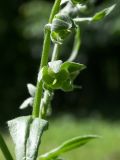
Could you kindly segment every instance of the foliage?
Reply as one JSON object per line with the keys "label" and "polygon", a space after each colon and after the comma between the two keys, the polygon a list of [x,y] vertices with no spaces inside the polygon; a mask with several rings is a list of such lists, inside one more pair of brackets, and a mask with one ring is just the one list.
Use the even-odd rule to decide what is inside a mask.
{"label": "foliage", "polygon": [[[45,154],[40,156],[38,153],[38,149],[40,145],[42,135],[46,128],[48,124],[47,118],[50,107],[50,103],[53,97],[54,90],[59,89],[66,91],[71,91],[75,88],[73,83],[78,74],[85,68],[85,65],[72,62],[76,59],[79,47],[73,46],[73,50],[70,56],[74,58],[68,58],[68,61],[62,62],[59,58],[60,49],[66,38],[73,30],[76,30],[76,35],[80,34],[78,29],[76,29],[80,27],[81,23],[98,21],[102,19],[106,16],[114,9],[115,5],[114,5],[94,14],[92,17],[78,17],[80,11],[85,12],[87,9],[87,3],[84,10],[80,6],[83,4],[79,4],[83,1],[67,1],[56,0],[54,4],[47,24],[44,29],[44,39],[42,55],[38,76],[37,83],[36,87],[30,84],[28,86],[28,90],[31,96],[29,99],[25,100],[20,108],[24,108],[32,104],[33,110],[32,115],[28,116],[20,117],[14,119],[10,121],[8,121],[8,125],[13,141],[15,145],[15,150],[16,160],[35,160],[40,158],[45,159],[53,160],[62,159],[58,157],[63,153],[82,146],[86,144],[90,140],[98,136],[93,135],[89,135],[76,137],[69,140],[65,142],[61,145],[55,149]],[[50,47],[51,40],[54,44],[54,48],[51,59],[51,62],[48,63],[48,59]],[[5,149],[5,141],[1,138],[2,143],[1,147],[3,151],[6,150],[6,152],[3,152],[4,154],[9,153],[8,149]],[[74,17],[70,15],[77,6],[79,6],[79,10],[75,12]],[[70,9],[68,13],[64,11],[64,7],[69,8],[70,5]],[[61,6],[64,2],[66,4],[62,9]],[[73,51],[77,49],[76,53]],[[8,157],[5,158],[9,159]]]}

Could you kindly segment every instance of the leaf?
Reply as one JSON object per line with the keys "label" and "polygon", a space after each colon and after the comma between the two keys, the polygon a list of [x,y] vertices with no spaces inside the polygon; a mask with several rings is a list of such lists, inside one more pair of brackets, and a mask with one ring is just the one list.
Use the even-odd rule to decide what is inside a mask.
{"label": "leaf", "polygon": [[0,148],[3,154],[6,159],[7,160],[13,160],[12,156],[3,138],[1,134],[0,135]]}
{"label": "leaf", "polygon": [[37,118],[35,118],[31,124],[30,127],[29,138],[28,136],[26,147],[26,157],[27,159],[25,160],[36,160],[37,155],[38,151],[39,143],[40,145],[41,138],[43,131],[47,128],[48,124],[49,123],[45,120]]}
{"label": "leaf", "polygon": [[21,117],[14,119],[10,121],[8,121],[8,125],[10,133],[12,137],[13,141],[15,145],[16,159],[17,160],[24,160],[26,156],[26,144],[27,138],[29,134],[29,127],[32,120],[32,117],[30,116],[24,116],[22,117]]}
{"label": "leaf", "polygon": [[33,102],[34,98],[32,97],[27,98],[22,104],[21,104],[19,108],[22,109],[24,109],[28,107],[28,106],[32,106],[33,104]]}
{"label": "leaf", "polygon": [[111,13],[114,8],[115,8],[116,4],[115,4],[110,7],[106,8],[101,11],[97,13],[93,16],[92,21],[98,21],[102,19],[106,16]]}
{"label": "leaf", "polygon": [[112,12],[116,5],[115,3],[114,5],[113,5],[110,7],[106,8],[101,11],[97,12],[93,17],[83,17],[85,18],[78,17],[73,19],[73,20],[76,24],[80,25],[81,22],[93,22],[100,21],[101,20]]}
{"label": "leaf", "polygon": [[98,138],[100,136],[92,135],[89,135],[85,136],[81,136],[73,138],[63,143],[63,144],[56,148],[50,151],[49,152],[44,154],[39,157],[39,160],[49,160],[54,159],[54,158],[59,156],[61,154],[65,152],[67,152],[76,148],[80,147],[84,145],[90,141],[92,139]]}
{"label": "leaf", "polygon": [[73,62],[64,62],[61,67],[61,69],[63,69],[67,70],[71,73],[72,72],[80,71],[86,68],[87,67],[83,64],[81,64]]}
{"label": "leaf", "polygon": [[[73,81],[74,81],[76,77],[77,77],[80,72],[81,71],[87,67],[83,64],[81,64],[73,62],[66,62],[62,64],[61,69],[62,70],[63,69],[68,71],[69,73],[69,79]],[[75,88],[72,86],[73,89],[72,90]]]}
{"label": "leaf", "polygon": [[36,87],[32,84],[28,83],[30,84],[27,84],[27,87],[30,95],[33,97],[35,96]]}
{"label": "leaf", "polygon": [[98,136],[92,135],[89,135],[85,136],[81,136],[73,138],[65,142],[60,146],[59,145],[59,150],[58,148],[59,152],[63,153],[74,149],[82,146],[89,142],[89,140],[96,138],[98,138]]}
{"label": "leaf", "polygon": [[47,122],[47,121],[42,119],[36,118],[33,119],[31,116],[25,116],[21,117],[14,119],[10,121],[8,121],[8,125],[13,141],[15,145],[16,156],[16,160],[36,160],[38,149],[41,137],[43,132],[46,128],[48,123]]}

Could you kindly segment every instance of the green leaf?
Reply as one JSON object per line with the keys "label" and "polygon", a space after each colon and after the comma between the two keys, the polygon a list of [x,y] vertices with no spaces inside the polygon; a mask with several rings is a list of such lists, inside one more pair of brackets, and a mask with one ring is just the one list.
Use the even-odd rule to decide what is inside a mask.
{"label": "green leaf", "polygon": [[36,160],[38,149],[42,133],[43,133],[43,130],[45,130],[47,126],[47,121],[43,120],[44,119],[34,118],[34,119],[30,116],[24,116],[22,117],[21,117],[14,119],[10,121],[8,121],[8,125],[13,141],[15,145],[16,156],[16,160]]}
{"label": "green leaf", "polygon": [[93,16],[92,21],[98,21],[102,19],[109,14],[110,14],[115,7],[116,5],[115,4],[110,7],[106,8],[101,11],[97,13]]}
{"label": "green leaf", "polygon": [[47,153],[44,154],[39,157],[39,160],[51,160],[65,152],[67,152],[82,146],[89,142],[91,139],[99,138],[99,136],[93,135],[88,135],[86,136],[81,136],[73,138],[65,142],[58,147],[52,150]]}
{"label": "green leaf", "polygon": [[113,5],[110,7],[106,8],[101,11],[97,12],[93,17],[83,17],[85,18],[80,17],[74,18],[73,21],[78,25],[80,25],[82,21],[83,22],[93,22],[100,21],[101,20],[112,12],[116,5],[115,3],[114,5]]}
{"label": "green leaf", "polygon": [[0,148],[3,154],[6,159],[7,160],[13,160],[12,156],[3,138],[1,134],[0,135]]}
{"label": "green leaf", "polygon": [[[64,62],[61,67],[61,70],[63,70],[63,69],[69,72],[69,79],[72,81],[74,81],[76,77],[77,77],[80,72],[81,71],[87,67],[83,64],[75,63],[76,62],[71,62],[67,61],[69,62]],[[73,90],[74,88],[75,87],[71,86],[72,88],[69,90]]]}
{"label": "green leaf", "polygon": [[36,87],[32,84],[28,83],[30,84],[27,84],[27,87],[30,95],[33,97],[35,96]]}
{"label": "green leaf", "polygon": [[89,135],[85,136],[81,136],[73,138],[63,143],[59,148],[59,152],[63,153],[74,149],[82,146],[89,142],[91,139],[98,138],[98,136],[92,135]]}
{"label": "green leaf", "polygon": [[81,64],[73,62],[64,62],[61,67],[61,69],[64,69],[70,72],[70,73],[73,72],[80,71],[86,68],[87,67],[83,64]]}

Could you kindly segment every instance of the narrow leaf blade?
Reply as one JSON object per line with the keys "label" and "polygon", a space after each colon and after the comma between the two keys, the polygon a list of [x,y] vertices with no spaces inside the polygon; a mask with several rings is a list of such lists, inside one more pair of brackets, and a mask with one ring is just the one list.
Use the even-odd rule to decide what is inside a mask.
{"label": "narrow leaf blade", "polygon": [[15,119],[8,121],[8,125],[11,136],[15,145],[16,159],[17,160],[21,160],[25,159],[26,155],[26,140],[29,133],[28,134],[29,128],[29,126],[32,120],[32,117],[30,116],[22,116],[24,117],[19,117]]}
{"label": "narrow leaf blade", "polygon": [[97,136],[90,135],[88,136],[81,136],[73,138],[63,143],[59,148],[59,152],[63,153],[74,149],[82,146],[89,142],[91,139],[97,138]]}
{"label": "narrow leaf blade", "polygon": [[101,11],[97,13],[93,16],[92,21],[98,21],[102,19],[106,16],[111,13],[114,8],[115,8],[116,4],[115,4],[110,7],[106,8]]}
{"label": "narrow leaf blade", "polygon": [[35,118],[31,124],[30,128],[29,137],[27,140],[26,149],[26,156],[27,160],[36,160],[38,148],[40,143],[41,138],[43,131],[47,128],[48,124],[49,123],[45,120],[37,118]]}
{"label": "narrow leaf blade", "polygon": [[56,148],[45,154],[40,156],[39,159],[40,160],[46,160],[51,159],[57,157],[61,154],[65,152],[67,152],[79,147],[83,146],[84,145],[90,141],[92,139],[98,138],[100,136],[92,135],[89,135],[85,136],[81,136],[73,138],[63,143],[63,144]]}
{"label": "narrow leaf blade", "polygon": [[0,135],[0,148],[3,153],[3,154],[6,159],[7,160],[13,160],[12,156],[3,138],[1,134]]}

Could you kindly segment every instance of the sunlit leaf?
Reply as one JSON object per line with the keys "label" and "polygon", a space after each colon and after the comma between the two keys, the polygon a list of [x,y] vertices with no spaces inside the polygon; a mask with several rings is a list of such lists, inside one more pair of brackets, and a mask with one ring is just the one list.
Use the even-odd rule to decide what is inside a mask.
{"label": "sunlit leaf", "polygon": [[26,149],[26,157],[30,160],[36,160],[37,155],[38,151],[39,143],[40,145],[41,137],[43,132],[47,127],[48,124],[47,121],[39,118],[35,118],[32,122],[29,129],[30,130],[29,133],[29,137],[27,137],[28,139],[27,138]]}
{"label": "sunlit leaf", "polygon": [[36,160],[38,149],[40,142],[41,136],[43,132],[46,129],[48,122],[42,119],[36,118],[33,119],[32,116],[22,116],[24,117],[19,117],[10,121],[8,121],[8,125],[13,141],[15,145],[16,156],[16,160]]}
{"label": "sunlit leaf", "polygon": [[100,136],[92,135],[88,135],[86,136],[81,136],[73,138],[65,142],[58,147],[45,154],[41,155],[39,158],[39,160],[49,160],[47,159],[51,160],[65,152],[67,152],[82,146],[86,144],[87,143],[92,139],[98,138]]}
{"label": "sunlit leaf", "polygon": [[29,126],[32,121],[32,117],[30,116],[24,116],[22,117],[21,117],[14,119],[10,121],[8,121],[8,125],[10,132],[11,135],[14,143],[15,144],[16,160],[20,160],[25,159],[26,155],[26,144],[27,138],[29,134]]}

